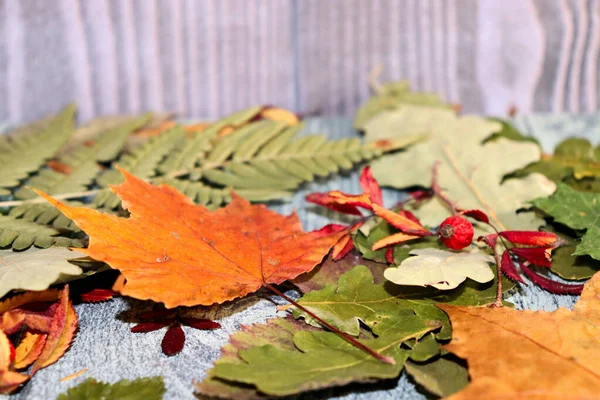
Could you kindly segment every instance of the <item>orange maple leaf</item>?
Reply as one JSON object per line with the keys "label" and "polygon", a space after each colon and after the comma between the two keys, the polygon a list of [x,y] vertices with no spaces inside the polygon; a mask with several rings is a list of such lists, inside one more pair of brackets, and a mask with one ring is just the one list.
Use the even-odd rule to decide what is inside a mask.
{"label": "orange maple leaf", "polygon": [[205,206],[196,205],[187,197],[168,185],[154,186],[122,170],[125,179],[124,183],[110,188],[123,200],[123,207],[131,212],[130,218],[121,218],[84,207],[70,207],[41,192],[37,192],[75,222],[90,238],[89,247],[81,251],[119,270],[127,282],[114,287],[121,294],[136,298],[163,302],[168,309],[179,306],[209,305],[237,298],[256,291],[267,284],[277,284],[313,269],[345,232],[340,232],[321,237],[303,231],[297,215],[283,216],[269,210],[263,205],[254,205],[233,193],[233,201],[227,206],[211,213]]}

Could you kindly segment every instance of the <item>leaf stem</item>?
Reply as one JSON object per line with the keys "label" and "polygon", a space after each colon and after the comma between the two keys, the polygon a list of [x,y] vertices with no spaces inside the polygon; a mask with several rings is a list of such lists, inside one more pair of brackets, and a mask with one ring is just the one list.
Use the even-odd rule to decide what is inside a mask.
{"label": "leaf stem", "polygon": [[265,283],[263,286],[303,311],[311,317],[330,330],[356,347],[383,362],[388,364],[395,365],[395,360],[391,357],[385,356],[348,335],[332,325],[325,321],[315,314],[297,302],[286,295],[270,284]]}
{"label": "leaf stem", "polygon": [[[94,189],[92,190],[54,195],[52,197],[58,200],[70,199],[73,198],[84,197],[94,195],[101,191],[101,189]],[[40,198],[31,199],[25,200],[20,200],[8,201],[0,202],[0,207],[9,207],[18,206],[24,204],[44,203],[47,201],[40,197]]]}
{"label": "leaf stem", "polygon": [[503,307],[502,300],[503,295],[502,294],[502,278],[501,263],[501,259],[497,251],[496,247],[495,245],[492,249],[496,263],[497,284],[496,297],[495,302],[489,307],[495,308],[499,308]]}
{"label": "leaf stem", "polygon": [[435,195],[447,205],[451,210],[453,215],[456,216],[459,211],[455,203],[450,200],[443,191],[439,183],[438,177],[438,173],[440,162],[436,161],[434,164],[432,172],[432,180],[431,189]]}

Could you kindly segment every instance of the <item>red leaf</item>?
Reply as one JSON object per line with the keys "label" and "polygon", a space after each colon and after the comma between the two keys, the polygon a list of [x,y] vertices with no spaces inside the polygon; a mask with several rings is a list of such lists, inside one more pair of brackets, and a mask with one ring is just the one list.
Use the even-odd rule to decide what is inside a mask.
{"label": "red leaf", "polygon": [[514,281],[520,282],[526,284],[520,276],[516,268],[508,250],[505,250],[502,256],[501,263],[501,269],[508,278]]}
{"label": "red leaf", "polygon": [[218,323],[207,319],[189,318],[181,318],[181,320],[185,325],[201,330],[211,330],[216,329],[222,326]]}
{"label": "red leaf", "polygon": [[432,198],[434,194],[433,191],[429,190],[419,190],[411,192],[410,191],[409,195],[411,199],[419,203],[428,199]]}
{"label": "red leaf", "polygon": [[398,211],[398,214],[405,217],[414,222],[420,225],[421,225],[420,220],[410,211],[405,210],[402,210]]}
{"label": "red leaf", "polygon": [[369,166],[366,166],[363,170],[360,177],[360,185],[364,193],[368,194],[372,202],[381,206],[383,206],[383,197],[381,188],[377,181],[373,176]]}
{"label": "red leaf", "polygon": [[118,293],[114,291],[107,289],[94,289],[86,293],[81,294],[81,300],[84,302],[99,302],[111,299],[116,295],[118,295]]}
{"label": "red leaf", "polygon": [[173,319],[175,315],[175,311],[173,310],[156,310],[152,311],[146,312],[140,314],[139,318],[143,320],[154,319],[156,318]]}
{"label": "red leaf", "polygon": [[431,236],[431,232],[424,228],[420,223],[416,222],[407,216],[401,215],[378,205],[373,203],[373,210],[377,215],[381,217],[388,222],[388,223],[406,233],[422,236]]}
{"label": "red leaf", "polygon": [[460,215],[461,214],[470,217],[478,221],[483,222],[487,224],[489,224],[489,217],[482,211],[477,209],[473,209],[471,210],[467,210],[461,211]]}
{"label": "red leaf", "polygon": [[385,256],[386,261],[390,264],[394,264],[395,263],[394,256],[394,249],[393,247],[389,247],[386,251]]}
{"label": "red leaf", "polygon": [[524,245],[537,246],[541,246],[546,247],[555,245],[560,239],[554,234],[549,232],[533,231],[504,231],[499,234],[509,241],[513,243]]}
{"label": "red leaf", "polygon": [[345,257],[354,247],[354,243],[350,235],[344,235],[333,248],[332,253],[332,257],[335,262]]}
{"label": "red leaf", "polygon": [[522,271],[537,285],[543,289],[548,291],[554,294],[572,294],[577,295],[582,293],[585,284],[576,284],[570,285],[561,283],[540,275],[535,272],[528,267],[526,263],[522,263],[521,266]]}
{"label": "red leaf", "polygon": [[138,333],[143,333],[155,331],[159,329],[163,328],[169,325],[171,321],[168,321],[164,322],[146,322],[140,323],[131,328],[131,332]]}
{"label": "red leaf", "polygon": [[161,345],[163,353],[169,356],[174,355],[178,353],[183,349],[185,342],[185,335],[179,323],[176,323],[169,328],[166,333],[162,341]]}
{"label": "red leaf", "polygon": [[480,242],[482,241],[488,245],[492,249],[496,247],[498,236],[498,234],[491,234],[487,235],[478,237],[477,241]]}
{"label": "red leaf", "polygon": [[363,215],[358,208],[354,205],[350,204],[341,204],[337,202],[335,198],[332,198],[329,194],[325,193],[311,193],[306,196],[306,201],[323,206],[324,207],[346,214],[361,216]]}
{"label": "red leaf", "polygon": [[327,236],[333,233],[341,232],[349,228],[348,227],[348,226],[340,224],[328,224],[317,230],[311,231],[310,234],[315,235],[313,236],[320,237]]}
{"label": "red leaf", "polygon": [[540,266],[551,267],[551,248],[538,247],[540,248],[515,248],[511,249],[511,251],[524,259],[534,265]]}

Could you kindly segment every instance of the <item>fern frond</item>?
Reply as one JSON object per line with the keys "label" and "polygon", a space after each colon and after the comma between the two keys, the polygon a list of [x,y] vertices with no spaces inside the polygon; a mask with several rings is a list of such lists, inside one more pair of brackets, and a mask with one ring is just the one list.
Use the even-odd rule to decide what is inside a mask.
{"label": "fern frond", "polygon": [[27,129],[21,129],[18,134],[0,136],[0,195],[10,195],[10,188],[15,187],[32,172],[38,170],[44,161],[52,157],[68,140],[73,131],[74,124],[75,106],[69,105],[53,118],[47,119],[42,123],[35,123],[35,128]]}
{"label": "fern frond", "polygon": [[23,219],[19,219],[9,216],[0,216],[0,248],[11,247],[16,250],[23,250],[33,245],[37,247],[46,248],[52,246],[84,247],[85,243],[82,237],[73,238],[68,236],[60,236],[68,232]]}
{"label": "fern frond", "polygon": [[[115,157],[122,149],[129,135],[134,131],[147,123],[151,117],[150,113],[139,117],[128,119],[108,129],[97,138],[94,144],[88,147],[82,146],[61,158],[62,162],[70,168],[70,173],[64,173],[48,169],[43,169],[29,180],[27,185],[53,195],[58,194],[84,191],[92,184],[100,169],[97,162],[109,161]],[[36,197],[35,193],[27,187],[21,187],[14,193],[15,199],[30,199]]]}
{"label": "fern frond", "polygon": [[363,145],[358,138],[329,141],[324,135],[311,135],[295,138],[296,134],[304,128],[301,124],[290,126],[275,121],[263,120],[251,123],[218,141],[201,164],[199,175],[209,182],[230,188],[241,194],[243,190],[278,191],[287,192],[296,188],[302,183],[311,181],[318,177],[324,177],[337,172],[350,169],[357,163],[369,160],[382,154],[383,150],[374,145]]}
{"label": "fern frond", "polygon": [[[127,154],[121,157],[114,164],[119,166],[136,176],[143,179],[151,178],[155,175],[157,166],[164,157],[174,148],[180,146],[185,137],[185,133],[179,125],[157,136],[152,138],[144,145],[134,150],[131,154]],[[94,200],[93,205],[96,207],[102,207],[113,208],[118,207],[120,201],[108,188],[100,192]],[[119,184],[122,180],[122,175],[115,169],[106,170],[96,181],[102,186],[106,186],[110,184]]]}

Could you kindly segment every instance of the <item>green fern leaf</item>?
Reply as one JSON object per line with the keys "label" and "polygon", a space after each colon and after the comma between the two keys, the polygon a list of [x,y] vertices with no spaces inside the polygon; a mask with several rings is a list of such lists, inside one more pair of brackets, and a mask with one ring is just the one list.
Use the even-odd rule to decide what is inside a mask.
{"label": "green fern leaf", "polygon": [[[357,163],[369,160],[382,154],[383,150],[374,145],[363,145],[358,138],[329,141],[324,135],[310,135],[295,139],[296,134],[303,129],[302,125],[287,126],[280,122],[264,120],[251,123],[218,141],[202,163],[200,169],[202,177],[211,183],[230,188],[242,194],[243,190],[260,191],[259,199],[268,191],[274,191],[273,196],[265,196],[271,199],[295,189],[304,182],[311,182],[317,177],[325,177],[333,173],[350,169]],[[411,143],[401,143],[398,147],[406,146]],[[250,192],[252,197],[259,192]]]}
{"label": "green fern leaf", "polygon": [[0,179],[0,195],[10,195],[10,189],[19,185],[21,180],[25,178],[32,172],[38,170],[44,161],[54,156],[57,151],[66,143],[73,131],[74,124],[75,106],[69,105],[53,118],[47,119],[42,123],[34,124],[34,128],[26,128],[19,130],[17,134],[0,136]]}
{"label": "green fern leaf", "polygon": [[17,219],[11,216],[2,216],[0,218],[0,248],[4,248],[11,247],[16,250],[23,250],[33,245],[37,247],[46,248],[54,246],[84,247],[85,241],[82,234],[77,237],[70,237],[68,229],[62,230],[23,219]]}
{"label": "green fern leaf", "polygon": [[[29,180],[28,186],[41,190],[49,194],[57,194],[79,192],[86,190],[92,184],[100,169],[98,163],[111,160],[121,151],[129,135],[134,131],[145,125],[151,118],[150,113],[136,118],[130,118],[106,131],[89,147],[83,146],[62,157],[61,161],[71,168],[71,172],[67,174],[47,169],[43,169]],[[20,187],[13,196],[18,199],[30,199],[36,197],[35,193],[27,187]]]}
{"label": "green fern leaf", "polygon": [[[180,146],[185,137],[185,132],[178,126],[150,139],[147,143],[133,151],[133,153],[122,156],[115,164],[126,170],[139,178],[146,179],[155,176],[157,167],[162,159],[174,148]],[[95,207],[99,207],[114,208],[119,206],[120,201],[108,188],[100,192],[95,198],[93,203]],[[115,169],[110,169],[105,172],[98,178],[97,182],[102,186],[113,185],[122,182],[122,176],[120,172]]]}

